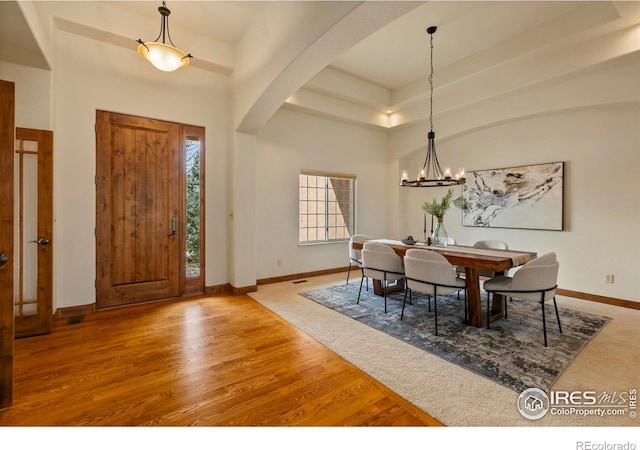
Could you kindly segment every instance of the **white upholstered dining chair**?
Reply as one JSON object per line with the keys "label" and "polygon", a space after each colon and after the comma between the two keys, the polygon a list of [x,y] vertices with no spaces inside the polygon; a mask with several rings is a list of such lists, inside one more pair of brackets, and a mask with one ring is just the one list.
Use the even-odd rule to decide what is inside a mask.
{"label": "white upholstered dining chair", "polygon": [[522,266],[512,277],[504,275],[499,276],[485,282],[483,288],[488,292],[487,301],[487,328],[490,328],[491,294],[500,294],[505,296],[504,309],[506,320],[507,316],[507,306],[506,297],[525,300],[536,301],[541,303],[544,339],[544,345],[547,346],[547,334],[545,310],[545,302],[553,300],[559,330],[562,334],[562,329],[555,296],[559,266],[555,253],[551,252],[530,261]]}
{"label": "white upholstered dining chair", "polygon": [[411,249],[406,252],[404,260],[406,287],[401,316],[402,321],[407,299],[407,291],[411,297],[412,290],[434,296],[435,335],[438,335],[437,304],[437,295],[444,295],[465,289],[465,322],[467,322],[466,285],[464,280],[456,276],[455,267],[443,256],[433,251],[415,249]]}
{"label": "white upholstered dining chair", "polygon": [[[354,243],[358,243],[362,244],[372,238],[368,236],[361,234],[355,234],[350,237],[349,244],[349,267],[346,282],[348,285],[351,270],[353,265],[358,266],[361,270],[362,266],[362,260],[361,249],[355,249],[353,245]],[[367,288],[368,286],[368,279],[367,281]]]}
{"label": "white upholstered dining chair", "polygon": [[387,312],[387,299],[386,290],[388,281],[398,281],[404,279],[404,270],[402,258],[389,246],[381,243],[371,242],[364,242],[362,252],[362,265],[363,277],[361,280],[357,303],[359,303],[360,299],[363,281],[365,277],[381,281],[384,299],[385,314]]}

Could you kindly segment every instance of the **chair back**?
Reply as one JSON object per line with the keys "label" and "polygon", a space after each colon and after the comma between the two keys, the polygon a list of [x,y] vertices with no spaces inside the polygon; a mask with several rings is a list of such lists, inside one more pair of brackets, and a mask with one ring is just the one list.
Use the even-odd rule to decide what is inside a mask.
{"label": "chair back", "polygon": [[464,286],[464,282],[460,283],[456,276],[455,267],[443,256],[437,253],[425,250],[411,249],[406,252],[404,259],[404,265],[407,287],[410,289],[420,292],[433,295],[436,291],[435,287],[437,284],[437,294],[446,294],[457,290]]}
{"label": "chair back", "polygon": [[371,239],[368,235],[356,234],[350,237],[349,244],[349,256],[351,260],[356,261],[362,261],[361,250],[359,249],[354,249],[353,246],[354,243],[365,243],[366,241]]}
{"label": "chair back", "polygon": [[363,276],[379,280],[385,280],[394,281],[404,278],[404,268],[402,262],[402,258],[390,247],[384,244],[368,242],[365,242],[362,253]]}
{"label": "chair back", "polygon": [[[541,292],[544,291],[544,301],[551,300],[555,295],[557,280],[559,269],[559,263],[555,261],[549,264],[538,264],[540,263],[531,264],[534,260],[524,266],[514,274],[510,288],[513,292],[507,294],[513,297],[526,300],[539,301],[543,298]],[[516,291],[534,291],[532,292],[514,292]]]}
{"label": "chair back", "polygon": [[405,252],[405,257],[417,258],[421,259],[434,260],[433,254],[435,254],[439,256],[441,256],[432,251],[420,249],[410,249]]}
{"label": "chair back", "polygon": [[553,252],[549,252],[530,261],[525,264],[529,266],[534,265],[543,265],[550,264],[556,261],[557,259],[556,253]]}
{"label": "chair back", "polygon": [[384,252],[389,253],[394,253],[395,255],[395,251],[388,245],[383,243],[377,242],[364,242],[363,246],[363,250],[366,249],[368,250]]}
{"label": "chair back", "polygon": [[481,240],[474,243],[472,246],[476,248],[493,249],[508,250],[508,246],[505,242],[497,240]]}

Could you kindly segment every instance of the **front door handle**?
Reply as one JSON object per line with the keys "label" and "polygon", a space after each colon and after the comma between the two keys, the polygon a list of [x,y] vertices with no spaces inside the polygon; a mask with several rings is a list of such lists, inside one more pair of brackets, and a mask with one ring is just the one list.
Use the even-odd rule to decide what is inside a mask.
{"label": "front door handle", "polygon": [[177,218],[175,217],[174,216],[171,220],[171,234],[169,234],[169,237],[174,236],[176,235],[177,223]]}
{"label": "front door handle", "polygon": [[37,240],[28,241],[31,243],[35,243],[41,245],[48,245],[50,241],[48,238],[46,238],[42,237]]}
{"label": "front door handle", "polygon": [[0,266],[2,266],[8,263],[8,257],[4,254],[0,254]]}

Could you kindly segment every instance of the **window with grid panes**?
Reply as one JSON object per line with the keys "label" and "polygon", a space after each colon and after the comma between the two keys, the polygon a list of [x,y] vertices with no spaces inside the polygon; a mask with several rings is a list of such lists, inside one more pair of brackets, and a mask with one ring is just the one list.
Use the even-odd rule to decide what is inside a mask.
{"label": "window with grid panes", "polygon": [[301,170],[299,177],[299,244],[305,244],[336,241],[347,241],[353,233],[355,221],[355,193],[356,175],[330,173],[307,170]]}

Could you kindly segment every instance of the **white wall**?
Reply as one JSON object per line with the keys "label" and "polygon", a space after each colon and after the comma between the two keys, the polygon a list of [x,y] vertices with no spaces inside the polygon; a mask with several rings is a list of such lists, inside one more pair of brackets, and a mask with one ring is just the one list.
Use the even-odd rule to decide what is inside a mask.
{"label": "white wall", "polygon": [[51,72],[44,70],[0,61],[0,79],[15,82],[15,127],[48,130],[52,130],[51,109]]}
{"label": "white wall", "polygon": [[[356,212],[357,232],[377,237],[389,236],[388,195],[385,186],[388,161],[387,151],[388,139],[386,132],[335,122],[281,108],[261,130],[258,136],[257,172],[256,181],[256,218],[255,229],[256,237],[257,279],[348,266],[348,243],[338,243],[298,246],[298,202],[299,170],[306,169],[353,174],[357,174],[357,208]],[[277,260],[281,260],[283,265],[277,266]]]}
{"label": "white wall", "polygon": [[[559,161],[565,161],[564,231],[549,231],[461,227],[461,213],[453,208],[445,217],[446,230],[462,244],[470,244],[481,239],[499,239],[507,242],[511,248],[536,251],[540,254],[555,250],[560,261],[559,286],[565,289],[640,302],[640,266],[637,259],[640,246],[637,170],[640,166],[640,92],[637,82],[640,59],[637,55],[571,79],[559,80],[555,84],[502,99],[503,108],[495,108],[491,105],[477,105],[475,114],[468,111],[454,117],[442,119],[443,128],[450,131],[438,142],[438,122],[434,124],[439,159],[455,169],[459,164],[469,171]],[[422,203],[445,193],[444,189],[405,189],[398,194],[406,205],[399,208],[404,233],[422,235]],[[419,147],[421,135],[414,127],[393,133],[392,146],[399,153],[398,144],[411,149]],[[423,150],[402,161],[413,171],[422,164],[424,155]],[[604,284],[604,274],[614,274],[614,284]],[[504,119],[509,111],[514,111],[514,118]]]}
{"label": "white wall", "polygon": [[[436,141],[441,162],[455,168],[462,165],[468,170],[565,160],[565,232],[463,228],[455,210],[445,218],[448,231],[463,244],[483,238],[501,238],[515,248],[557,252],[561,263],[559,287],[583,292],[640,301],[640,265],[634,262],[640,247],[640,237],[634,228],[640,219],[635,197],[640,138],[640,92],[637,75],[640,71],[640,54],[631,54],[605,66],[470,105],[438,115],[438,96],[434,101]],[[233,185],[229,173],[243,173],[230,155],[231,125],[230,83],[228,78],[192,67],[170,74],[158,72],[133,51],[59,31],[55,35],[55,69],[54,73],[0,62],[0,77],[16,82],[16,126],[54,129],[54,246],[54,308],[82,305],[95,301],[95,235],[95,145],[94,122],[96,108],[206,127],[207,268],[206,286],[230,283],[230,239],[243,239],[231,234],[229,216]],[[406,167],[413,171],[423,163],[427,123],[387,132],[323,119],[281,108],[258,133],[255,158],[255,225],[248,223],[238,230],[252,229],[255,241],[255,274],[257,279],[346,266],[347,244],[297,246],[298,173],[301,168],[358,174],[357,232],[379,237],[422,237],[423,217],[420,205],[436,191],[398,189],[400,169]],[[614,273],[615,284],[603,284],[604,273]]]}
{"label": "white wall", "polygon": [[55,250],[54,273],[54,308],[89,304],[95,301],[94,281],[95,277],[95,139],[94,126],[97,109],[201,126],[206,127],[206,209],[207,213],[206,254],[207,261],[206,284],[213,285],[227,283],[227,167],[229,130],[229,83],[227,78],[191,67],[172,73],[160,72],[139,57],[135,51],[101,43],[64,32],[58,32],[56,38],[56,68],[54,76],[54,124],[55,128],[54,159],[54,228]]}

